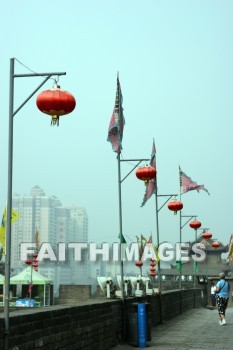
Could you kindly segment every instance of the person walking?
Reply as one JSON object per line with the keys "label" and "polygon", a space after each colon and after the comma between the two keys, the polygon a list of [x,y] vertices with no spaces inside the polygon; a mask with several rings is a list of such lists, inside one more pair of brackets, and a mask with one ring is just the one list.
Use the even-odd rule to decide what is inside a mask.
{"label": "person walking", "polygon": [[219,323],[221,326],[226,324],[225,314],[228,303],[229,297],[230,287],[229,282],[225,280],[225,275],[222,271],[219,276],[220,279],[216,285],[216,299],[218,310],[219,316],[220,318]]}
{"label": "person walking", "polygon": [[214,282],[212,282],[211,285],[211,298],[212,306],[215,307],[216,305],[216,299],[215,295],[216,291],[216,287]]}

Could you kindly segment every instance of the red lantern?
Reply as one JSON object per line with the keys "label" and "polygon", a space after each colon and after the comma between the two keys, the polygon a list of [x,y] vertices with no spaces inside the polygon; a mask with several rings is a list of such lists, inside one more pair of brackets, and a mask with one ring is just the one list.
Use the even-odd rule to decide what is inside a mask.
{"label": "red lantern", "polygon": [[142,261],[138,261],[134,264],[138,267],[142,267],[143,263]]}
{"label": "red lantern", "polygon": [[152,267],[156,266],[157,265],[153,262],[151,262],[150,265]]}
{"label": "red lantern", "polygon": [[196,220],[191,222],[190,222],[189,226],[194,229],[196,230],[201,227],[201,222]]}
{"label": "red lantern", "polygon": [[32,266],[35,271],[38,271],[38,261],[37,263],[36,261],[32,263]]}
{"label": "red lantern", "polygon": [[156,270],[155,268],[150,268],[150,272],[154,273]]}
{"label": "red lantern", "polygon": [[220,243],[216,241],[212,243],[212,247],[215,248],[216,248],[220,247]]}
{"label": "red lantern", "polygon": [[152,272],[151,271],[150,276],[155,277],[156,273],[154,272]]}
{"label": "red lantern", "polygon": [[212,234],[207,232],[204,232],[202,235],[203,238],[206,239],[210,239],[212,236]]}
{"label": "red lantern", "polygon": [[171,201],[173,202],[168,203],[168,209],[175,212],[173,213],[176,214],[177,214],[177,211],[179,211],[183,208],[183,204],[180,202],[176,200]]}
{"label": "red lantern", "polygon": [[137,169],[136,174],[137,178],[145,182],[146,185],[150,179],[151,180],[155,178],[156,176],[156,169],[153,167],[146,165]]}
{"label": "red lantern", "polygon": [[32,261],[30,259],[26,259],[25,262],[25,264],[30,265],[32,264]]}
{"label": "red lantern", "polygon": [[76,103],[75,99],[72,94],[66,91],[61,90],[60,87],[61,86],[57,86],[50,90],[46,90],[39,94],[36,100],[36,102],[38,109],[42,112],[51,116],[52,117],[51,121],[51,125],[59,125],[59,117],[70,113],[75,109]]}

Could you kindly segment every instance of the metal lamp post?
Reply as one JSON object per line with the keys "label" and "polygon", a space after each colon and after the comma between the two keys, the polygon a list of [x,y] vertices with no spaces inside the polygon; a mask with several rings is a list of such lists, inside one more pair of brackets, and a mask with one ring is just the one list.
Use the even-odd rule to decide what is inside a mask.
{"label": "metal lamp post", "polygon": [[[8,149],[8,176],[7,199],[7,205],[6,228],[6,240],[5,263],[5,283],[4,306],[5,325],[4,332],[4,342],[5,350],[9,350],[9,336],[10,332],[9,311],[10,277],[11,255],[11,223],[12,201],[12,185],[13,163],[13,119],[16,114],[31,98],[46,82],[49,79],[53,76],[57,76],[66,75],[66,72],[39,73],[37,74],[34,73],[30,74],[14,74],[14,58],[10,58],[10,78],[9,101],[9,126]],[[42,76],[46,77],[42,83],[35,89],[21,105],[14,111],[14,79],[17,78],[38,77],[42,77]]]}
{"label": "metal lamp post", "polygon": [[[157,192],[157,178],[156,180],[156,187],[155,198],[156,216],[156,223],[157,239],[158,251],[159,249],[160,242],[159,231],[159,215],[158,217],[159,212],[167,203],[172,197],[176,197],[178,195],[176,194],[164,194],[159,195]],[[161,279],[161,273],[160,260],[159,258],[158,265],[158,279],[159,295],[161,295],[162,286]],[[168,197],[168,198],[159,208],[158,206],[158,197]]]}
{"label": "metal lamp post", "polygon": [[[121,159],[120,156],[120,152],[117,156],[118,166],[118,195],[119,201],[118,199],[119,205],[119,222],[120,234],[119,232],[120,237],[121,255],[124,253],[122,251],[123,238],[123,234],[122,215],[122,200],[121,189],[121,185],[126,178],[135,170],[142,161],[147,161],[150,159]],[[137,163],[122,179],[121,175],[121,162],[137,162]],[[121,263],[120,267],[121,275],[121,296],[123,303],[124,301],[124,280],[123,257],[121,256]]]}
{"label": "metal lamp post", "polygon": [[[208,253],[207,244],[208,239],[204,238],[205,240],[205,270],[206,280],[208,279],[207,274],[208,276],[207,269],[207,265],[208,263],[207,258],[208,260],[207,253]],[[201,236],[202,235],[208,231],[210,229],[208,228],[200,228],[197,230],[202,230]],[[211,235],[210,233],[211,237],[208,238],[211,238],[212,237],[212,233]]]}
{"label": "metal lamp post", "polygon": [[[180,243],[182,243],[182,230],[185,225],[189,223],[192,219],[197,217],[197,215],[182,215],[181,211],[180,214]],[[181,278],[182,271],[180,271],[179,282],[179,288],[181,291],[182,287],[182,283]],[[189,218],[184,222],[186,223],[182,224],[182,218]],[[197,239],[195,235],[195,243]]]}

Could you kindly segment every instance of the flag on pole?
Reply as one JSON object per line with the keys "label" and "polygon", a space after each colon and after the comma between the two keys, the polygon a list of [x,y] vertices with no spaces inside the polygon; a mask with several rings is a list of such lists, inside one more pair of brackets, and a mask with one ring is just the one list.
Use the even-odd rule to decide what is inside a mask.
{"label": "flag on pole", "polygon": [[33,286],[32,282],[31,284],[30,282],[27,293],[30,294],[32,290]]}
{"label": "flag on pole", "polygon": [[119,77],[117,75],[117,85],[115,103],[112,115],[110,121],[108,132],[108,136],[107,141],[111,142],[112,146],[114,152],[121,153],[122,147],[123,132],[125,121],[123,113],[123,109],[122,105],[123,101],[123,97],[121,91],[121,86],[119,81]]}
{"label": "flag on pole", "polygon": [[[3,214],[0,229],[0,244],[2,247],[3,255],[5,252],[5,245],[6,227],[6,209],[5,207]],[[15,222],[19,219],[19,213],[13,209],[12,208],[11,221],[12,225]]]}
{"label": "flag on pole", "polygon": [[193,190],[197,190],[199,193],[199,190],[203,190],[207,192],[210,196],[210,194],[206,188],[205,189],[204,185],[199,185],[189,177],[182,171],[180,167],[179,166],[180,182],[180,186],[183,194],[187,192]]}
{"label": "flag on pole", "polygon": [[182,264],[180,260],[177,260],[176,263],[177,270],[181,273],[182,273]]}
{"label": "flag on pole", "polygon": [[[155,193],[156,189],[156,178],[153,179],[148,181],[147,186],[146,184],[146,189],[142,204],[141,203],[141,207],[143,207],[149,198]],[[153,138],[153,142],[151,155],[150,166],[155,168],[156,170],[156,151],[155,142]]]}
{"label": "flag on pole", "polygon": [[198,261],[194,261],[194,264],[193,269],[194,273],[197,273],[199,269],[199,265]]}
{"label": "flag on pole", "polygon": [[0,244],[2,253],[4,254],[5,250],[5,241],[6,227],[1,225],[0,230]]}
{"label": "flag on pole", "polygon": [[36,228],[35,237],[35,241],[37,252],[39,249],[39,235],[38,228]]}
{"label": "flag on pole", "polygon": [[230,265],[232,264],[233,258],[233,235],[231,235],[228,247],[228,256],[226,260],[229,264]]}
{"label": "flag on pole", "polygon": [[[127,243],[125,238],[123,234],[122,235],[122,242],[120,243]],[[121,236],[120,233],[119,233],[118,237],[120,240]]]}
{"label": "flag on pole", "polygon": [[[18,220],[19,216],[19,214],[16,210],[12,209],[11,214],[11,222],[12,224]],[[2,223],[6,223],[6,217],[7,213],[6,206],[3,213],[2,222]]]}
{"label": "flag on pole", "polygon": [[141,249],[141,259],[143,262],[144,258],[144,250],[146,249],[147,254],[149,251],[152,255],[152,257],[157,263],[156,257],[156,253],[155,253],[153,244],[152,239],[152,235],[151,233],[148,239],[146,239],[142,234],[141,237],[141,244],[143,241],[146,243],[142,244]]}

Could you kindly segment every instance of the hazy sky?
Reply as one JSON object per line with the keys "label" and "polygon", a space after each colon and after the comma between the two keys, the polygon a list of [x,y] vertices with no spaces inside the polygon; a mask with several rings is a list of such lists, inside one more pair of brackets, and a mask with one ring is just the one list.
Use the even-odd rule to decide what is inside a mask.
{"label": "hazy sky", "polygon": [[[107,131],[115,100],[117,70],[121,81],[125,121],[122,155],[124,159],[149,158],[154,136],[157,152],[158,194],[179,193],[179,165],[186,174],[199,184],[204,184],[210,193],[191,191],[182,196],[184,215],[198,215],[198,220],[213,233],[213,237],[227,245],[233,230],[232,218],[233,170],[232,159],[233,133],[233,4],[232,0],[147,0],[143,1],[133,0],[92,0],[45,1],[14,0],[4,3],[0,16],[1,87],[0,102],[1,107],[0,132],[0,162],[1,166],[0,209],[3,210],[7,196],[7,180],[9,69],[10,58],[14,57],[35,72],[68,72],[59,81],[61,88],[73,93],[78,105],[73,113],[61,118],[59,127],[50,127],[50,118],[38,110],[35,104],[37,93],[14,118],[14,160],[13,193],[28,194],[33,186],[38,185],[50,196],[55,195],[65,204],[74,204],[86,208],[89,219],[89,241],[117,241],[119,231],[117,159],[107,139]],[[155,203],[154,196],[141,208],[145,188],[143,183],[137,179],[133,172],[122,184],[123,234],[133,240],[139,234],[156,237]],[[179,241],[179,215],[176,216],[165,207],[159,212],[160,241]],[[40,83],[42,78],[15,78],[15,110]],[[183,241],[194,239],[194,232],[187,224],[183,230]],[[121,163],[122,178],[132,169],[132,164]],[[15,61],[15,73],[30,73],[30,71]],[[48,81],[40,91],[52,88],[53,81]]]}

